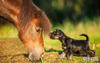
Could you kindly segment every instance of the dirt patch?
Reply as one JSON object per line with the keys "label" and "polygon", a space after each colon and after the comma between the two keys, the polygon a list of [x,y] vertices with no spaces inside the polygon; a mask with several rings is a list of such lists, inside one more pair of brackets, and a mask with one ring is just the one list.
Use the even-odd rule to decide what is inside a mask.
{"label": "dirt patch", "polygon": [[8,56],[2,57],[4,56],[0,57],[0,63],[30,63],[27,58],[26,58],[22,55],[18,56]]}
{"label": "dirt patch", "polygon": [[96,47],[100,47],[100,43],[99,42],[96,46]]}

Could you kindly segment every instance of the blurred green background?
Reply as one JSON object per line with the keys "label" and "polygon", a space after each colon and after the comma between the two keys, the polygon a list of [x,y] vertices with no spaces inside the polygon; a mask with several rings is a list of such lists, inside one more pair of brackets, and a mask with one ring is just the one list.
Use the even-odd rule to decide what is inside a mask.
{"label": "blurred green background", "polygon": [[33,0],[35,4],[45,11],[48,16],[51,20],[53,24],[58,24],[56,23],[64,24],[62,23],[68,20],[74,24],[78,24],[78,22],[82,21],[82,22],[86,21],[83,19],[87,18],[92,19],[89,21],[95,21],[93,20],[95,17],[99,17],[100,15],[100,7],[99,7],[100,5],[100,1],[98,0]]}

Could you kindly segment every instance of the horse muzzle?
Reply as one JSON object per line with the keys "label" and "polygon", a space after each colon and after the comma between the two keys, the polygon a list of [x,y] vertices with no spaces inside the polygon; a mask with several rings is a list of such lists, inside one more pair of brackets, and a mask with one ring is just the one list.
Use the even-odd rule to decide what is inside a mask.
{"label": "horse muzzle", "polygon": [[30,52],[29,55],[29,61],[33,62],[36,61],[40,61],[42,57],[43,59],[44,55],[44,51],[42,52],[37,49],[37,51]]}

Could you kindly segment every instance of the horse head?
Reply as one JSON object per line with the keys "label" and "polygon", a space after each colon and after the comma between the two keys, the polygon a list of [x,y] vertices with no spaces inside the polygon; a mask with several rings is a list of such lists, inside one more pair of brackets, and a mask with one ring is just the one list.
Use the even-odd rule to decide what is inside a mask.
{"label": "horse head", "polygon": [[18,34],[20,39],[23,43],[29,54],[29,58],[31,61],[35,60],[39,60],[42,55],[43,55],[44,51],[44,43],[43,38],[42,36],[43,32],[49,32],[50,30],[50,22],[44,11],[43,11],[39,8],[33,3],[32,4],[32,0],[0,0],[0,16],[4,16],[2,17],[6,18],[11,21],[15,24],[18,30]]}

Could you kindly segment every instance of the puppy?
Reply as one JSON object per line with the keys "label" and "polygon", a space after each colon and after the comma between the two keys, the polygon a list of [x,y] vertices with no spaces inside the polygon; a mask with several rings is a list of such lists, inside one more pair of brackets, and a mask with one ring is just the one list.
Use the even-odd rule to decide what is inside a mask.
{"label": "puppy", "polygon": [[89,39],[87,35],[86,34],[82,34],[79,36],[85,36],[86,38],[86,40],[78,40],[71,38],[64,34],[61,30],[57,29],[55,30],[54,31],[49,34],[51,35],[49,35],[51,39],[55,39],[60,40],[60,41],[62,44],[63,53],[61,54],[60,58],[64,58],[64,57],[66,54],[67,52],[67,57],[68,59],[72,59],[73,54],[76,52],[78,52],[80,54],[84,52],[84,54],[86,54],[88,56],[93,56],[96,54],[94,52],[90,50],[89,41]]}

